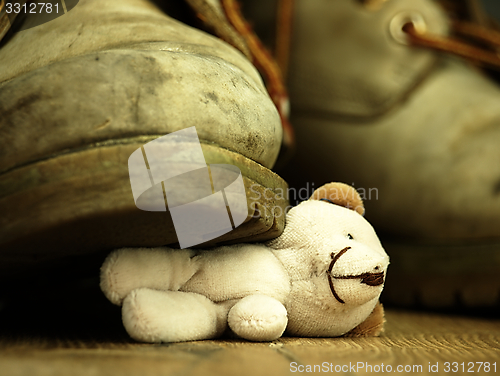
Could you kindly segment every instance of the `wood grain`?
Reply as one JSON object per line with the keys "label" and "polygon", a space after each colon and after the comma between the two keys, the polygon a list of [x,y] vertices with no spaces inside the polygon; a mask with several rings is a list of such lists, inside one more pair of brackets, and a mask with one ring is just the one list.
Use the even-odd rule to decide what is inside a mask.
{"label": "wood grain", "polygon": [[[444,362],[497,362],[497,373],[500,373],[500,320],[462,317],[426,313],[394,311],[388,310],[387,315],[388,323],[384,334],[377,338],[285,338],[269,343],[253,343],[237,340],[204,341],[173,344],[155,345],[135,343],[127,339],[116,341],[69,340],[49,338],[4,338],[0,340],[0,375],[121,375],[283,375],[291,373],[291,364],[318,367],[326,362],[334,367],[360,362],[367,363],[373,367],[377,365],[392,366],[394,371],[398,365],[423,365],[421,374],[431,374],[427,368],[438,363],[440,374],[444,374]],[[353,373],[352,369],[345,373],[362,375],[375,373],[361,369]],[[482,371],[473,374],[495,375],[492,369],[489,373]]]}

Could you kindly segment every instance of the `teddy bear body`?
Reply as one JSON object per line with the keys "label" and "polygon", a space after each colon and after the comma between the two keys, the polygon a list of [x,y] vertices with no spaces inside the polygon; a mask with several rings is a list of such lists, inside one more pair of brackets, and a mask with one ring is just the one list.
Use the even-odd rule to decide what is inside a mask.
{"label": "teddy bear body", "polygon": [[113,252],[102,265],[101,288],[111,302],[122,305],[122,317],[125,328],[134,339],[147,342],[172,342],[216,338],[229,330],[241,338],[257,341],[267,341],[277,339],[286,331],[289,335],[308,336],[341,336],[367,320],[377,305],[382,288],[388,263],[388,258],[371,226],[360,214],[348,208],[315,199],[304,202],[289,211],[285,230],[281,236],[264,244],[243,244],[224,246],[209,250],[175,249],[163,247],[152,249],[124,249]]}

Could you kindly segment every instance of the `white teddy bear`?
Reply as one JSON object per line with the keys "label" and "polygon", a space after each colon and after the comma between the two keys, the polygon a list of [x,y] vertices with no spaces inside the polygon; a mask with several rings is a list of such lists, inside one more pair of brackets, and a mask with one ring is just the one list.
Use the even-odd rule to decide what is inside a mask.
{"label": "white teddy bear", "polygon": [[110,254],[101,268],[101,289],[111,302],[122,306],[123,323],[131,338],[146,342],[174,342],[217,338],[229,330],[241,338],[254,341],[269,341],[277,339],[284,333],[295,336],[328,337],[346,335],[377,335],[382,331],[384,319],[383,309],[378,300],[382,291],[389,260],[372,227],[363,217],[364,210],[360,196],[352,187],[338,183],[331,183],[317,189],[309,200],[301,203],[287,213],[285,230],[280,237],[263,244],[242,244],[218,247],[211,250],[158,248],[152,249],[120,249]]}

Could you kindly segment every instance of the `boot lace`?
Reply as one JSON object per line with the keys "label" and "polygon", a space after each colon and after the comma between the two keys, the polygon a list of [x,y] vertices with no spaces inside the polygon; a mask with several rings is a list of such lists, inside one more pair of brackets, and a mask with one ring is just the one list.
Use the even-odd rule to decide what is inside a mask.
{"label": "boot lace", "polygon": [[[441,4],[453,20],[451,24],[450,36],[435,35],[427,32],[424,21],[417,15],[411,16],[397,26],[400,30],[391,30],[393,36],[400,32],[405,35],[402,42],[418,47],[429,48],[438,51],[452,54],[468,60],[481,67],[500,70],[500,57],[499,53],[500,43],[500,32],[495,30],[494,23],[488,17],[481,7],[479,0],[457,0],[453,1],[441,0]],[[366,7],[373,8],[388,0],[360,0]]]}

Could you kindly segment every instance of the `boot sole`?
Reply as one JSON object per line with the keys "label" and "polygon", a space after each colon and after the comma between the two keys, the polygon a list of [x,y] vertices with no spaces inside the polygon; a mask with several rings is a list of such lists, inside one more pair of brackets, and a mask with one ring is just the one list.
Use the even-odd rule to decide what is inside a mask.
{"label": "boot sole", "polygon": [[480,311],[485,308],[493,308],[500,309],[500,280],[498,276],[500,269],[500,243],[482,244],[471,244],[439,246],[412,244],[384,241],[384,246],[391,259],[391,264],[383,295],[383,301],[391,305],[409,308],[454,309],[475,310]]}
{"label": "boot sole", "polygon": [[[177,243],[177,238],[170,214],[163,212],[146,212],[135,207],[128,170],[128,159],[132,152],[161,135],[153,136],[148,135],[99,143],[76,150],[67,151],[14,169],[0,175],[0,225],[1,273],[11,273],[31,267],[41,267],[63,257],[79,255],[122,247],[152,247]],[[276,174],[259,164],[239,154],[201,140],[203,153],[208,164],[232,164],[240,168],[247,193],[248,217],[242,225],[228,233],[202,245],[209,246],[224,243],[264,241],[279,236],[283,230],[286,207],[288,206],[286,182]]]}

